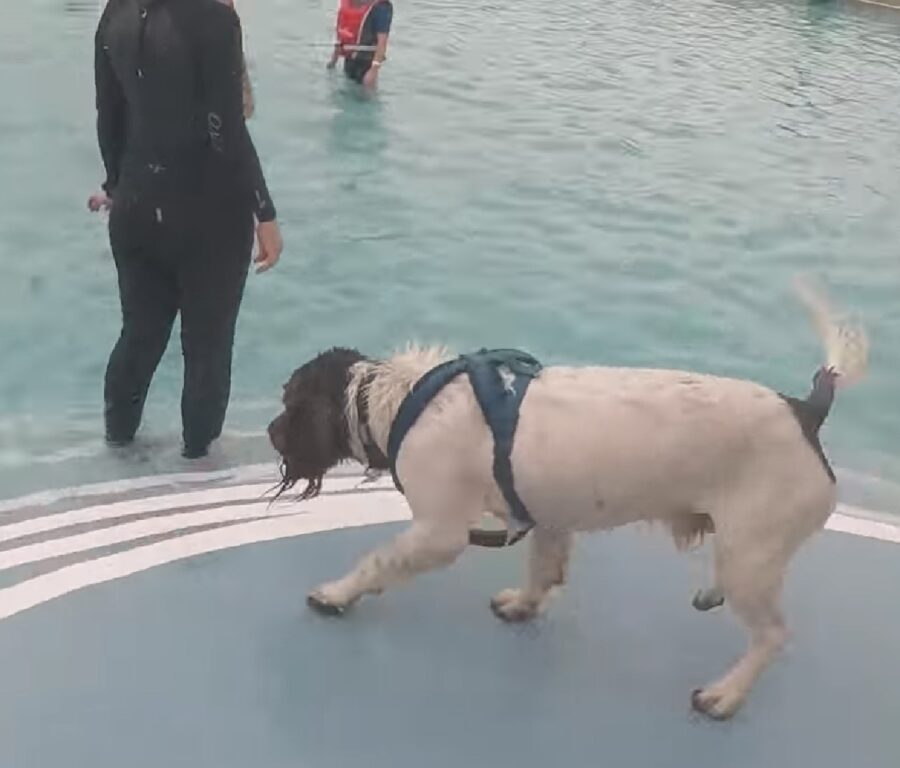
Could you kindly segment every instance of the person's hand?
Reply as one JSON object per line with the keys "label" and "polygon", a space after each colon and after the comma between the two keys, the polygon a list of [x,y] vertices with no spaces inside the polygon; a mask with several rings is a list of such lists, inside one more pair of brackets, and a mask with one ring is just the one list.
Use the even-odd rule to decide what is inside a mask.
{"label": "person's hand", "polygon": [[90,211],[95,213],[104,210],[109,211],[112,205],[112,199],[104,192],[100,192],[91,195],[88,200],[87,204]]}
{"label": "person's hand", "polygon": [[362,81],[363,85],[368,88],[375,88],[378,81],[379,67],[372,65],[365,74]]}
{"label": "person's hand", "polygon": [[276,265],[280,258],[283,248],[283,241],[277,221],[273,220],[266,222],[260,222],[257,227],[257,233],[258,251],[254,261],[256,265],[256,272],[261,273],[267,271]]}
{"label": "person's hand", "polygon": [[340,56],[340,45],[335,45],[333,49],[332,55],[329,61],[327,62],[326,67],[329,70],[333,70],[335,67]]}

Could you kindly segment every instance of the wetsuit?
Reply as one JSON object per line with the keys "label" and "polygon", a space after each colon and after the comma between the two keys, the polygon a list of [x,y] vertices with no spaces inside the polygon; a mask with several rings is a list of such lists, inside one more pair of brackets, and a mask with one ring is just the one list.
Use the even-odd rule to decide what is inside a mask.
{"label": "wetsuit", "polygon": [[105,383],[106,438],[113,443],[130,442],[138,428],[151,379],[167,344],[176,315],[180,312],[184,372],[182,415],[185,456],[200,456],[221,431],[229,398],[234,331],[252,251],[254,220],[271,221],[276,215],[242,112],[242,53],[240,24],[233,10],[216,0],[109,0],[98,26],[95,43],[95,66],[99,144],[107,175],[104,189],[113,201],[109,228],[121,299],[122,331],[109,360]]}
{"label": "wetsuit", "polygon": [[[366,46],[376,46],[378,34],[390,34],[393,16],[393,5],[387,0],[382,0],[373,6],[364,23],[359,38],[359,45]],[[346,76],[358,83],[362,83],[364,77],[372,65],[374,54],[370,51],[355,51],[344,58],[344,71]]]}

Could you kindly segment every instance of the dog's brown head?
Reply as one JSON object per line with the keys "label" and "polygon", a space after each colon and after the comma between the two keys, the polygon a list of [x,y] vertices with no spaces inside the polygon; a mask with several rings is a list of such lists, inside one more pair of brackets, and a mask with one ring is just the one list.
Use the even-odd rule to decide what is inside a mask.
{"label": "dog's brown head", "polygon": [[335,348],[321,354],[295,371],[284,387],[283,399],[284,411],[269,424],[268,432],[271,443],[281,457],[281,480],[275,498],[293,487],[301,479],[308,482],[300,498],[311,498],[319,493],[323,476],[330,469],[342,461],[351,458],[349,434],[346,419],[346,389],[349,382],[351,367],[365,359],[357,350]]}

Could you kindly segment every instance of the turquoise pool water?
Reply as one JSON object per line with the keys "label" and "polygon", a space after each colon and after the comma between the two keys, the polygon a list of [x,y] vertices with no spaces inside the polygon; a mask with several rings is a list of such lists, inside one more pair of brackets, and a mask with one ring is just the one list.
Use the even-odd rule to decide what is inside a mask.
{"label": "turquoise pool water", "polygon": [[[825,277],[838,301],[864,318],[874,346],[868,382],[842,396],[826,434],[829,453],[843,470],[846,498],[900,511],[900,185],[900,13],[851,3],[684,1],[675,4],[638,0],[485,3],[479,0],[397,2],[394,42],[378,96],[369,100],[323,69],[334,3],[329,0],[245,0],[241,6],[258,105],[252,127],[280,212],[288,249],[278,271],[250,280],[239,332],[229,430],[210,466],[267,460],[262,428],[276,409],[281,384],[297,364],[327,344],[351,344],[376,355],[411,338],[464,348],[498,344],[523,346],[546,360],[686,367],[753,378],[790,392],[805,392],[820,355],[814,336],[789,292],[793,274],[808,271]],[[28,0],[0,25],[0,242],[6,274],[0,284],[0,496],[11,496],[34,489],[184,468],[177,456],[180,353],[173,345],[155,381],[140,449],[121,455],[108,453],[100,440],[101,378],[119,321],[113,271],[102,223],[84,212],[84,200],[101,179],[93,132],[92,37],[98,9],[94,0]]]}

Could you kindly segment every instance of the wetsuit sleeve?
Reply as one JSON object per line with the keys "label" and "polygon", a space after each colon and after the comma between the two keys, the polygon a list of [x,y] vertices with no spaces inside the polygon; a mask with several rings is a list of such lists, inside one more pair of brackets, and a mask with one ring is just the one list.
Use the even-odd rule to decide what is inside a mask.
{"label": "wetsuit sleeve", "polygon": [[125,144],[125,100],[123,91],[112,67],[105,44],[106,27],[108,22],[109,8],[108,5],[100,20],[95,37],[95,79],[98,144],[106,172],[106,179],[101,188],[111,197],[118,182],[122,155]]}
{"label": "wetsuit sleeve", "polygon": [[258,156],[246,125],[243,113],[242,75],[243,59],[240,23],[234,11],[220,3],[211,3],[199,29],[199,52],[202,108],[201,112],[210,151],[215,162],[219,163],[226,176],[237,180],[238,184],[252,196],[254,214],[260,222],[275,220],[276,211],[269,194]]}

